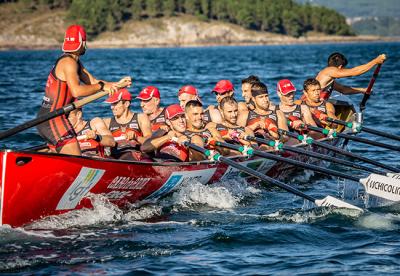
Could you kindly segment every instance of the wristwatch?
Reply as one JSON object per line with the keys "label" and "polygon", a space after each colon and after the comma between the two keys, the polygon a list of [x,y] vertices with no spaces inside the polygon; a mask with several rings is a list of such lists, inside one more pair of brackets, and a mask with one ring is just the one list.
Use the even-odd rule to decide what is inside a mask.
{"label": "wristwatch", "polygon": [[103,81],[99,81],[98,84],[100,84],[100,90],[103,90],[105,83]]}

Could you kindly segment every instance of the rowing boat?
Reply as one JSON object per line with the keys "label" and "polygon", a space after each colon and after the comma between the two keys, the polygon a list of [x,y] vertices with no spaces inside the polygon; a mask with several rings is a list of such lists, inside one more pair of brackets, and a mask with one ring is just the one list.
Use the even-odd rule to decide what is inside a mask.
{"label": "rowing boat", "polygon": [[[205,184],[209,184],[226,179],[232,179],[238,176],[245,178],[249,176],[227,165],[206,160],[198,162],[146,162],[114,160],[40,152],[27,151],[1,150],[0,155],[1,178],[0,187],[1,198],[0,205],[0,225],[9,225],[13,227],[18,227],[47,216],[62,214],[69,211],[84,208],[92,208],[90,194],[101,194],[114,204],[122,208],[128,204],[153,201],[169,193],[182,185],[195,181]],[[285,175],[297,168],[290,165],[261,158],[246,158],[242,156],[234,156],[233,159],[251,168],[275,178]],[[354,107],[345,101],[337,100],[332,100],[335,105],[338,117],[343,120],[347,120],[354,112]],[[290,153],[290,158],[311,162],[310,158]],[[329,139],[332,144],[339,145],[344,139]],[[308,145],[295,145],[301,147]]]}

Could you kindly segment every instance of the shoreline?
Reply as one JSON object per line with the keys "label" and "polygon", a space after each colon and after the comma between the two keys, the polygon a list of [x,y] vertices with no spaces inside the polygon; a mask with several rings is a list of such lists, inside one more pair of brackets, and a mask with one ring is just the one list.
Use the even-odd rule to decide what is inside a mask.
{"label": "shoreline", "polygon": [[[311,45],[326,44],[365,43],[369,42],[373,43],[388,42],[400,42],[400,37],[383,37],[361,36],[357,36],[355,37],[337,37],[333,38],[329,37],[320,37],[304,38],[306,37],[282,39],[266,43],[264,42],[250,42],[252,41],[242,42],[238,41],[236,42],[214,43],[187,43],[183,44],[169,43],[133,44],[121,41],[110,43],[111,42],[89,41],[88,44],[88,49],[140,49],[163,48],[194,48],[209,47],[250,46],[274,46],[297,45]],[[47,44],[30,46],[18,44],[19,43],[4,45],[0,45],[0,51],[27,50],[58,50],[61,46],[62,42],[55,44]]]}

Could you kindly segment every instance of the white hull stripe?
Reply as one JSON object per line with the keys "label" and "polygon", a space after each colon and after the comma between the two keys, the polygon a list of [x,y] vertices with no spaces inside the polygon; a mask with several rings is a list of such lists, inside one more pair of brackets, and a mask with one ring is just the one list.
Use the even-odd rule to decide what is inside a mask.
{"label": "white hull stripe", "polygon": [[1,197],[0,202],[0,225],[3,225],[2,221],[3,217],[4,196],[4,195],[6,170],[6,165],[7,151],[5,151],[3,155],[2,165],[2,176],[0,190]]}

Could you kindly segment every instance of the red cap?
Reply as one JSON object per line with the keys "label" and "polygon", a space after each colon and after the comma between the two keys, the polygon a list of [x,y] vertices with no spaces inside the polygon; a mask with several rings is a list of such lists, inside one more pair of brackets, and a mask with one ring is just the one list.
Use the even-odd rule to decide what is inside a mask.
{"label": "red cap", "polygon": [[174,118],[174,117],[185,113],[182,107],[178,104],[174,104],[167,107],[165,112],[166,118],[170,120],[170,119]]}
{"label": "red cap", "polygon": [[198,91],[195,87],[190,85],[186,85],[186,86],[181,87],[178,93],[178,97],[183,94],[189,94],[193,95],[198,96]]}
{"label": "red cap", "polygon": [[86,42],[86,33],[83,27],[79,25],[72,25],[68,27],[66,31],[62,48],[63,52],[74,52],[79,50],[82,45],[85,40]]}
{"label": "red cap", "polygon": [[160,99],[160,93],[157,87],[151,86],[147,86],[142,90],[136,98],[142,100],[149,100],[153,97]]}
{"label": "red cap", "polygon": [[131,101],[132,97],[130,92],[125,88],[121,88],[123,89],[120,89],[105,101],[107,103],[108,103],[112,104],[117,102],[121,100],[130,101]]}
{"label": "red cap", "polygon": [[296,90],[295,86],[293,84],[290,80],[286,79],[282,79],[284,80],[280,80],[277,85],[277,91],[283,93],[281,94],[286,95],[292,92],[295,92]]}
{"label": "red cap", "polygon": [[232,83],[228,80],[221,80],[218,82],[217,83],[212,91],[220,94],[231,91],[234,91],[234,87]]}

